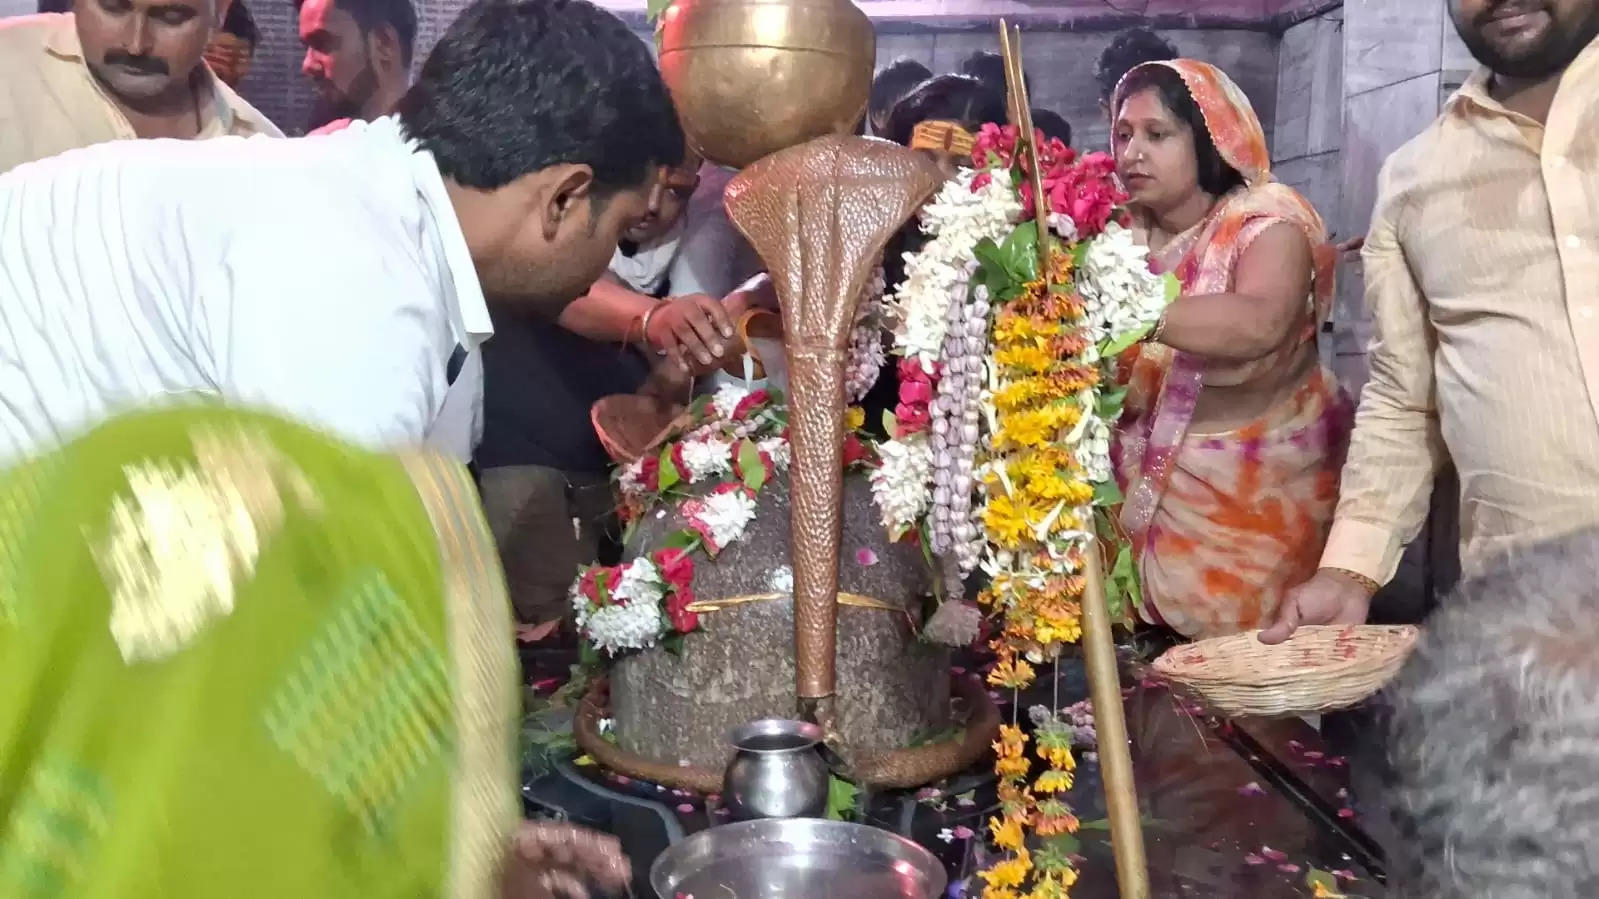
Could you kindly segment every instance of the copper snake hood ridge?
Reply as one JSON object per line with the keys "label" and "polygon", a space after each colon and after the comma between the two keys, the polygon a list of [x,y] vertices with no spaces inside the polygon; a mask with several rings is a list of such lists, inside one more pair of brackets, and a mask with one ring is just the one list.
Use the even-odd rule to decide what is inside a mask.
{"label": "copper snake hood ridge", "polygon": [[933,193],[944,179],[934,165],[920,154],[885,140],[832,134],[773,153],[748,166],[730,182],[725,195],[728,216],[767,265],[781,305],[788,359],[793,498],[791,526],[795,615],[796,691],[800,714],[833,731],[838,573],[841,546],[842,460],[845,367],[848,338],[859,296],[891,237]]}

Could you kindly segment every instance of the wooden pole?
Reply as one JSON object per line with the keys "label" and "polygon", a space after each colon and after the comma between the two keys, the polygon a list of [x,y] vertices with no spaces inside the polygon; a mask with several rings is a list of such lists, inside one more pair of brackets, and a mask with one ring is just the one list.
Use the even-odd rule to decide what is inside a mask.
{"label": "wooden pole", "polygon": [[[1124,899],[1149,899],[1147,865],[1112,628],[1106,601],[1097,539],[1091,535],[1084,549],[1085,589],[1082,599],[1082,644],[1097,732],[1099,758],[1120,896]],[[1051,238],[1047,223],[1048,210],[1021,61],[1019,29],[1013,30],[1004,19],[1000,22],[1001,48],[1007,71],[1008,96],[1012,123],[1018,126],[1018,152],[1026,152],[1031,157],[1030,178],[1038,231],[1039,277],[1047,280]]]}

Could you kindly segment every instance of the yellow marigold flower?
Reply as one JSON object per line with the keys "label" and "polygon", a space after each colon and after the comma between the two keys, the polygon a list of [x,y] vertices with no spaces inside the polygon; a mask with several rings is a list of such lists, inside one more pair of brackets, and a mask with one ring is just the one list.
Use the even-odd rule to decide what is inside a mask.
{"label": "yellow marigold flower", "polygon": [[1009,888],[1019,887],[1023,884],[1032,868],[1031,860],[1025,850],[1019,850],[1016,856],[997,863],[979,874],[990,887]]}
{"label": "yellow marigold flower", "polygon": [[986,679],[990,685],[1014,689],[1021,689],[1027,687],[1034,681],[1036,674],[1034,668],[1024,660],[1003,660],[995,665]]}
{"label": "yellow marigold flower", "polygon": [[1038,777],[1034,784],[1034,789],[1039,792],[1051,794],[1069,791],[1073,785],[1074,779],[1072,772],[1053,768],[1046,771]]}
{"label": "yellow marigold flower", "polygon": [[1024,510],[1018,509],[1008,496],[995,496],[990,498],[984,513],[984,525],[989,539],[1003,548],[1016,549],[1030,534],[1032,529],[1023,514]]}
{"label": "yellow marigold flower", "polygon": [[1010,368],[1032,373],[1043,373],[1052,367],[1054,360],[1046,347],[1040,346],[1035,343],[999,349],[994,354],[995,363],[1004,368]]}
{"label": "yellow marigold flower", "polygon": [[1075,771],[1076,763],[1075,758],[1069,747],[1056,745],[1045,746],[1041,744],[1038,750],[1038,755],[1050,764],[1053,768],[1068,771]]}
{"label": "yellow marigold flower", "polygon": [[1003,887],[987,886],[982,893],[982,899],[1023,899],[1022,895],[1015,890],[1007,887]]}
{"label": "yellow marigold flower", "polygon": [[989,824],[996,845],[1005,850],[1014,851],[1022,848],[1025,841],[1025,835],[1020,818],[1008,816],[1004,818],[991,818]]}
{"label": "yellow marigold flower", "polygon": [[1079,823],[1075,816],[1066,811],[1059,814],[1046,814],[1041,811],[1035,823],[1035,829],[1038,835],[1046,837],[1075,833],[1078,829]]}
{"label": "yellow marigold flower", "polygon": [[863,408],[858,406],[851,406],[846,410],[845,417],[845,425],[850,430],[857,430],[863,427],[865,423],[865,412]]}
{"label": "yellow marigold flower", "polygon": [[1042,644],[1063,643],[1075,643],[1081,638],[1081,627],[1079,622],[1075,620],[1052,620],[1046,619],[1039,622],[1035,628],[1036,639]]}
{"label": "yellow marigold flower", "polygon": [[1001,777],[1025,777],[1030,769],[1030,764],[1026,758],[1001,758],[996,761],[995,770],[996,774]]}
{"label": "yellow marigold flower", "polygon": [[1001,725],[999,731],[999,740],[994,745],[995,753],[1001,757],[1020,757],[1025,751],[1025,746],[1030,738],[1018,727],[1010,725]]}

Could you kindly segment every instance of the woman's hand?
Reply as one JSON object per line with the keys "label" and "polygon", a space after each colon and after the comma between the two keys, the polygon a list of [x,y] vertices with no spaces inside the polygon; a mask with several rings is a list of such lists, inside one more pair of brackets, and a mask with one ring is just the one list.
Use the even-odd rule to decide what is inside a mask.
{"label": "woman's hand", "polygon": [[504,899],[589,899],[588,884],[614,892],[625,889],[631,881],[631,867],[616,838],[573,825],[550,822],[523,822],[515,836],[505,875]]}

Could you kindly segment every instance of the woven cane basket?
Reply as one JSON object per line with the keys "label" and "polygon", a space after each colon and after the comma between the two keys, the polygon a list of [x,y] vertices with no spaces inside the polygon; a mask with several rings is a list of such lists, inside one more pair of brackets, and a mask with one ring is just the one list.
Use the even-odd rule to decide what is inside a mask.
{"label": "woven cane basket", "polygon": [[1418,631],[1414,626],[1302,626],[1287,642],[1269,646],[1258,641],[1259,630],[1199,641],[1169,649],[1152,664],[1153,671],[1164,679],[1190,689],[1214,711],[1232,717],[1282,717],[1317,713],[1356,705],[1382,688],[1398,671],[1416,642]]}

